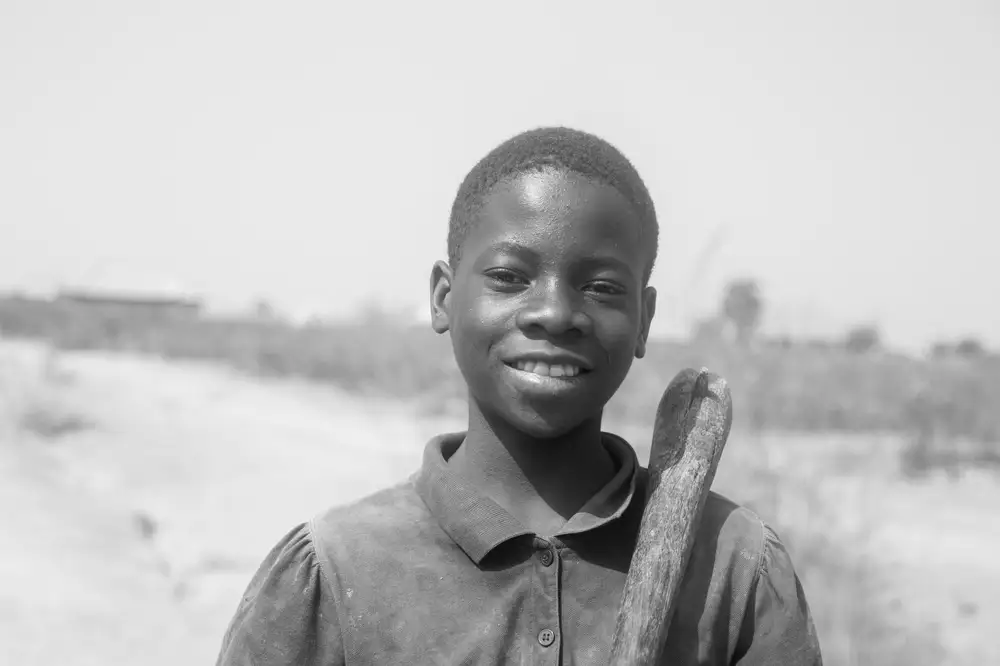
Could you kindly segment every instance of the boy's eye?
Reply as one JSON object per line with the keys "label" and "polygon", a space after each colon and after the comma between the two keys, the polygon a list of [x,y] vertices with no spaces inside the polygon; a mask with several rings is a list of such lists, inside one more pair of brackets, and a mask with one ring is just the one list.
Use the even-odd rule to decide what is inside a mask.
{"label": "boy's eye", "polygon": [[526,280],[515,272],[508,269],[493,269],[486,272],[486,277],[494,286],[507,287],[514,286],[522,284],[526,284]]}
{"label": "boy's eye", "polygon": [[625,293],[625,289],[619,285],[612,282],[604,281],[589,283],[588,289],[602,295],[620,295]]}

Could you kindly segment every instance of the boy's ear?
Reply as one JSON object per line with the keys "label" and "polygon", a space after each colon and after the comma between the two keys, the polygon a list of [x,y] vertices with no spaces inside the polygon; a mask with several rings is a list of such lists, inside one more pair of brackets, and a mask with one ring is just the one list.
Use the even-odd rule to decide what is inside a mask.
{"label": "boy's ear", "polygon": [[656,301],[656,292],[655,288],[647,286],[643,291],[641,298],[641,323],[640,330],[635,349],[635,358],[643,358],[645,354],[648,337],[652,320],[655,313]]}
{"label": "boy's ear", "polygon": [[453,272],[447,262],[438,260],[432,268],[430,283],[430,297],[431,321],[433,330],[439,334],[447,332],[450,326],[450,310],[451,290],[453,279]]}

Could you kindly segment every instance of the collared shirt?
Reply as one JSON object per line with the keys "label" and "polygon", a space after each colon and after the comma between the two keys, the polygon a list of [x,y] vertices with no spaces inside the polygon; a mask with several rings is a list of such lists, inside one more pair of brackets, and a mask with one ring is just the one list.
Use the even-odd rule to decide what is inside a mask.
{"label": "collared shirt", "polygon": [[[614,626],[645,503],[646,474],[626,441],[605,432],[604,444],[616,462],[616,476],[554,535],[534,534],[446,464],[463,439],[462,433],[438,436],[427,444],[421,469],[406,481],[348,505],[336,507],[293,529],[271,550],[253,578],[224,637],[217,666],[264,666],[542,664],[584,666],[607,665]],[[808,606],[788,554],[775,533],[750,511],[712,492],[705,505],[661,663],[665,665],[820,666],[821,656]]]}

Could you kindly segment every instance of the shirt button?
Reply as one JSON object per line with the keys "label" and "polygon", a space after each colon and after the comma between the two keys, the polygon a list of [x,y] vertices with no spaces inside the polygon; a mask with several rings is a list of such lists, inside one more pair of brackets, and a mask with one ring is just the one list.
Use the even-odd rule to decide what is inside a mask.
{"label": "shirt button", "polygon": [[553,643],[555,638],[555,634],[553,630],[549,629],[543,629],[538,635],[538,642],[544,647],[549,647]]}
{"label": "shirt button", "polygon": [[551,549],[546,549],[540,553],[540,560],[543,566],[547,567],[551,565],[554,559],[552,553]]}

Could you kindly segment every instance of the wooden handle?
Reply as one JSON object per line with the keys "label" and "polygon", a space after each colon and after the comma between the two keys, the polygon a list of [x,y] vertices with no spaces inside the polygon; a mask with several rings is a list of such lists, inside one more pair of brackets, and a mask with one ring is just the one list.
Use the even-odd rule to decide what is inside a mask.
{"label": "wooden handle", "polygon": [[703,508],[728,436],[732,419],[731,395],[725,380],[703,368],[700,372],[689,368],[681,371],[665,390],[658,406],[650,455],[648,499],[641,523],[637,544],[628,573],[614,632],[610,664],[614,666],[651,666],[657,663],[663,648]]}

